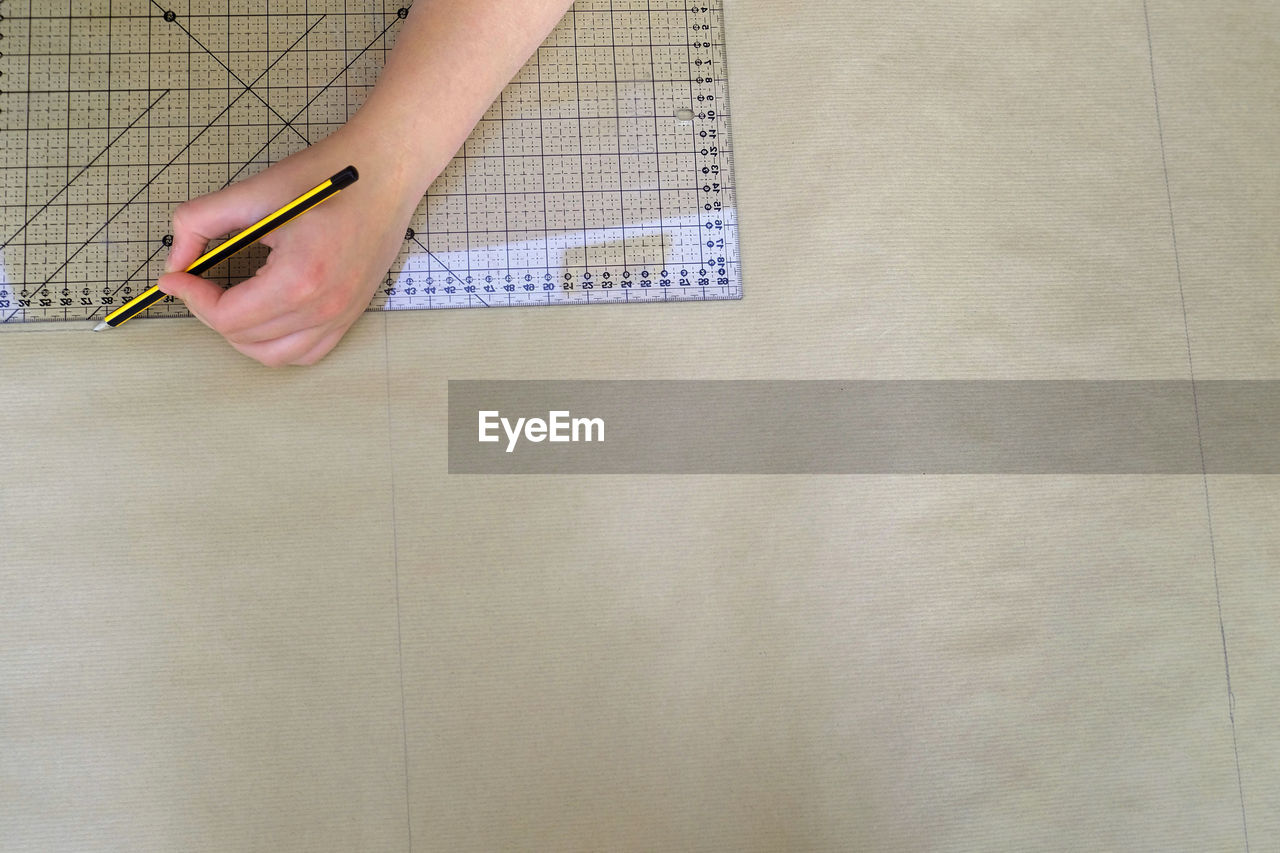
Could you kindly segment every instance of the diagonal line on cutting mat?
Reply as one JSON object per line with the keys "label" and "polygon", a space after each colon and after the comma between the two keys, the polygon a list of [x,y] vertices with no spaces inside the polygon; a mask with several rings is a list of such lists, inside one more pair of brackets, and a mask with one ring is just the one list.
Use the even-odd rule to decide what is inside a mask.
{"label": "diagonal line on cutting mat", "polygon": [[[109,293],[113,296],[119,292],[126,285],[148,266],[159,252],[164,248],[163,242],[127,277],[113,290]],[[108,306],[104,305],[100,305],[91,312],[85,319],[89,320],[93,319],[99,310],[105,310]]]}
{"label": "diagonal line on cutting mat", "polygon": [[155,100],[113,139],[93,158],[80,169],[74,176],[19,227],[4,243],[0,243],[0,248],[4,248],[20,234],[46,209],[100,158],[126,133],[131,129],[154,108],[159,101],[170,93],[171,89],[165,89]]}
{"label": "diagonal line on cutting mat", "polygon": [[[304,143],[311,145],[310,140],[286,119],[264,98],[251,88],[251,84],[246,84],[233,70],[188,30],[182,25],[181,21],[175,19],[174,24],[188,36],[193,42],[212,58],[239,84],[244,87],[281,121],[290,129],[294,131]],[[155,0],[151,0],[152,5],[163,12],[166,11]]]}
{"label": "diagonal line on cutting mat", "polygon": [[[415,234],[412,238],[427,254],[430,260],[434,260],[438,264],[452,277],[461,282],[466,281],[452,271],[449,267],[425,245],[419,240]],[[488,303],[481,297],[477,294],[469,293],[469,297],[473,298],[485,307],[490,307]]]}
{"label": "diagonal line on cutting mat", "polygon": [[[340,78],[344,76],[351,66],[367,52],[401,19],[394,15],[392,21],[377,35],[349,62],[327,83],[290,119],[286,123],[297,120],[310,106]],[[283,127],[267,140],[257,152],[253,155],[223,184],[223,188],[228,186],[251,164],[258,158],[283,131]]]}
{"label": "diagonal line on cutting mat", "polygon": [[[430,259],[434,260],[452,277],[456,279],[460,282],[466,282],[464,278],[455,273],[437,256],[425,245],[419,240],[415,234],[412,238],[427,254]],[[469,292],[468,297],[478,301],[483,307],[490,307],[488,303],[481,297],[477,294]]]}
{"label": "diagonal line on cutting mat", "polygon": [[113,296],[117,293],[136,276],[144,269],[148,266],[155,257],[165,247],[162,242],[142,263],[111,292]]}
{"label": "diagonal line on cutting mat", "polygon": [[[120,213],[149,188],[152,183],[224,115],[229,111],[232,107],[249,89],[245,88],[234,98],[203,128],[190,139],[174,156],[169,162],[165,164],[132,196],[113,214],[96,231],[62,262],[44,282],[41,287],[47,286],[74,258],[97,238]],[[323,14],[294,42],[264,69],[250,85],[256,84],[276,64],[307,36],[324,17]]]}
{"label": "diagonal line on cutting mat", "polygon": [[416,234],[412,239],[428,254],[429,258],[434,260],[452,277],[461,281],[463,280],[447,266],[418,239]]}

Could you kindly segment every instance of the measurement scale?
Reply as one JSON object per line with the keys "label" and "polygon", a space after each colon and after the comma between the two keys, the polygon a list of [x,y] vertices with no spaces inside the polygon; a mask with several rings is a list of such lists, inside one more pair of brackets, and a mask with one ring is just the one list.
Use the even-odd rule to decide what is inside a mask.
{"label": "measurement scale", "polygon": [[[0,0],[0,323],[97,320],[155,282],[167,253],[171,213],[178,204],[254,174],[339,128],[366,97],[408,11],[401,2],[367,3],[345,0]],[[417,207],[399,256],[369,308],[379,310],[735,299],[741,296],[723,19],[720,2],[677,3],[660,0],[579,0],[489,110]],[[229,285],[250,275],[266,255],[263,249],[238,258],[213,279]],[[141,316],[188,316],[184,305],[168,297]]]}

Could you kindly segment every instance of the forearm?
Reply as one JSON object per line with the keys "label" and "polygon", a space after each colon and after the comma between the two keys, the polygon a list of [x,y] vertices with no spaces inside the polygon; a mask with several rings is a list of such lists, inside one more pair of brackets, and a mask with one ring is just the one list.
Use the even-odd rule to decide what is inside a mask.
{"label": "forearm", "polygon": [[407,188],[419,196],[454,154],[506,84],[516,74],[571,5],[570,0],[417,0],[410,10],[373,92],[348,124],[350,131],[376,151],[384,166],[396,168]]}

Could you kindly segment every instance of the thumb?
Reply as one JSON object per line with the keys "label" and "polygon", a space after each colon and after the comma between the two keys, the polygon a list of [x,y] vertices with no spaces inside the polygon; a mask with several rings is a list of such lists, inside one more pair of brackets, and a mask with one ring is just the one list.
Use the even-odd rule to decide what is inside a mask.
{"label": "thumb", "polygon": [[239,230],[261,217],[256,215],[259,205],[245,193],[242,185],[235,186],[187,201],[177,207],[173,215],[173,242],[165,264],[165,273],[184,270],[203,254],[213,238]]}
{"label": "thumb", "polygon": [[213,317],[217,310],[218,303],[225,292],[223,288],[205,279],[182,272],[171,272],[160,276],[157,283],[162,292],[182,300],[195,315],[204,323],[213,327]]}

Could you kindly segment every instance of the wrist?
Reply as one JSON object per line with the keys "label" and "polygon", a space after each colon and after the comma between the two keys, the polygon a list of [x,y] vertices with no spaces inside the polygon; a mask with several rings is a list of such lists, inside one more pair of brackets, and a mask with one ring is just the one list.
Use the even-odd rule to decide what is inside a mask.
{"label": "wrist", "polygon": [[376,170],[389,187],[394,187],[415,200],[420,199],[435,178],[445,167],[454,154],[453,150],[444,150],[437,135],[416,127],[401,115],[389,114],[374,104],[366,104],[334,135],[355,162],[365,162],[371,170]]}

